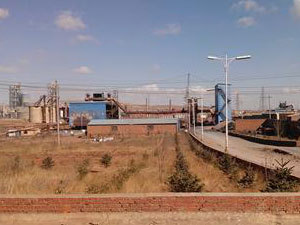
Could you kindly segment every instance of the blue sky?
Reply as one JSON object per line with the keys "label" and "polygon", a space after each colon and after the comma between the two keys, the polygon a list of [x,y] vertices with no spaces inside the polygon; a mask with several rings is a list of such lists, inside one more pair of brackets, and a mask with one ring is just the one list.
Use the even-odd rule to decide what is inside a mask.
{"label": "blue sky", "polygon": [[[222,82],[224,78],[221,63],[208,61],[207,55],[223,55],[227,53],[231,56],[250,53],[254,58],[244,62],[234,62],[229,70],[234,90],[241,92],[240,96],[245,107],[256,107],[258,103],[259,89],[263,86],[281,86],[282,96],[277,88],[272,100],[275,105],[280,100],[286,99],[298,106],[297,95],[290,93],[300,91],[300,87],[294,87],[300,79],[300,47],[299,43],[300,29],[300,0],[294,0],[175,0],[118,0],[87,0],[53,0],[49,1],[31,0],[0,0],[0,81],[46,84],[56,79],[62,84],[78,84],[82,87],[89,87],[93,85],[119,85],[128,90],[160,90],[185,88],[186,73],[191,73],[193,89],[200,91],[211,87],[217,82]],[[257,96],[252,93],[250,98],[243,87],[256,87]],[[6,92],[2,88],[0,102],[6,102]],[[32,93],[27,90],[33,100],[39,93]],[[82,96],[80,91],[72,96]],[[260,79],[267,77],[278,77],[270,79]],[[71,97],[64,93],[66,99]],[[260,78],[256,80],[248,78]],[[208,101],[213,102],[212,97]]]}

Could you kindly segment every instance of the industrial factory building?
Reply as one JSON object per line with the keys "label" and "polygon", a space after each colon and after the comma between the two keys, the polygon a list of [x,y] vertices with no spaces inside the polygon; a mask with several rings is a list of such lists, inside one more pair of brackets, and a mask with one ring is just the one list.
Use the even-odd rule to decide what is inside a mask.
{"label": "industrial factory building", "polygon": [[166,133],[174,134],[177,133],[179,126],[179,120],[172,118],[170,119],[122,119],[100,120],[93,120],[88,124],[87,131],[89,137],[97,137],[111,135],[120,135],[124,136],[135,135],[146,135]]}
{"label": "industrial factory building", "polygon": [[47,106],[29,106],[29,121],[32,123],[56,123],[56,107],[52,106],[53,107]]}

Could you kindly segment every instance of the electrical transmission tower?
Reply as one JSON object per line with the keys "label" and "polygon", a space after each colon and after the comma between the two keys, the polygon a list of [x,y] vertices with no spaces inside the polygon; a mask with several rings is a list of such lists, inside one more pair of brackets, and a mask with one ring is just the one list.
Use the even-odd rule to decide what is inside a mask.
{"label": "electrical transmission tower", "polygon": [[55,108],[56,110],[56,92],[57,94],[56,88],[56,84],[55,82],[48,84],[48,101],[49,117],[49,121],[50,123],[54,123],[55,121],[55,117],[56,113]]}
{"label": "electrical transmission tower", "polygon": [[263,86],[261,90],[260,103],[260,110],[263,111],[265,110],[265,97],[266,99],[265,95],[265,91]]}
{"label": "electrical transmission tower", "polygon": [[13,85],[9,86],[9,107],[12,109],[16,109],[14,108],[19,107],[23,106],[23,102],[24,96],[22,92],[21,91],[21,85],[19,84],[15,85]]}

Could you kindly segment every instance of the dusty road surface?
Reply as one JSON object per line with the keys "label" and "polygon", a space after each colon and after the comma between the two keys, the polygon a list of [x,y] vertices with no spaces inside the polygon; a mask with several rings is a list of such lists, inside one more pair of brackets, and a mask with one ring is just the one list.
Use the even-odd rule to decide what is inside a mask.
{"label": "dusty road surface", "polygon": [[96,213],[58,214],[12,214],[0,215],[0,224],[3,225],[196,225],[200,224],[211,225],[299,225],[300,215],[281,215],[238,213],[227,213],[215,212],[213,213],[114,213],[110,214]]}
{"label": "dusty road surface", "polygon": [[[285,160],[291,160],[288,166],[294,166],[293,175],[300,178],[300,147],[282,147],[266,145],[255,143],[236,137],[229,136],[229,148],[228,153],[238,158],[269,168],[274,168],[277,164],[275,159],[281,161],[281,159]],[[208,146],[219,151],[224,152],[225,140],[225,134],[220,132],[210,131],[212,130],[205,130],[203,139],[203,143]],[[285,154],[277,153],[272,150],[279,149],[289,153],[290,154]],[[200,138],[200,129],[197,129],[196,136]]]}

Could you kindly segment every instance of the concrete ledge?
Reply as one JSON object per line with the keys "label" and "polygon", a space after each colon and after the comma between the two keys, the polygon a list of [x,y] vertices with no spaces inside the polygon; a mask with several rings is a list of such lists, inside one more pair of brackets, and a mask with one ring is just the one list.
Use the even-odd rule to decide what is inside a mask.
{"label": "concrete ledge", "polygon": [[38,196],[16,196],[0,195],[0,213],[68,213],[91,212],[249,212],[272,213],[300,214],[300,193],[282,193],[278,194],[260,193],[253,193],[249,194],[239,193],[190,193],[186,194],[180,193],[158,193],[156,194],[129,194],[107,195],[60,195]]}

